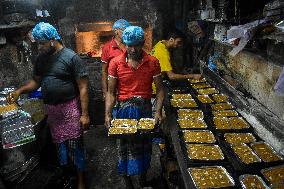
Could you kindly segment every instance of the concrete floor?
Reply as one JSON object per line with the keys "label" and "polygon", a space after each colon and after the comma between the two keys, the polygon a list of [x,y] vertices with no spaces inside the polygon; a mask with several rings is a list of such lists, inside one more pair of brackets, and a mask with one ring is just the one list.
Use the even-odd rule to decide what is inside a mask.
{"label": "concrete floor", "polygon": [[[104,189],[109,188],[122,189],[126,187],[122,179],[117,173],[117,159],[116,146],[115,139],[107,136],[106,130],[102,124],[98,126],[92,126],[88,132],[84,134],[85,144],[87,155],[86,183],[88,189]],[[152,156],[151,167],[147,174],[147,179],[150,183],[153,188],[166,188],[165,183],[161,177],[161,173],[160,154],[159,149],[157,145],[153,145],[153,151]]]}

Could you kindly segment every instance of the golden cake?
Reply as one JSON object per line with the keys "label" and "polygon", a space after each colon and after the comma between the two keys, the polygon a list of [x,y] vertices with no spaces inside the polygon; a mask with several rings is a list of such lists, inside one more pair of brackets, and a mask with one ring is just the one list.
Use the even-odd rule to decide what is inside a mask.
{"label": "golden cake", "polygon": [[187,119],[202,118],[200,119],[204,118],[203,112],[200,110],[183,109],[182,109],[179,109],[178,111],[178,115],[179,119]]}
{"label": "golden cake", "polygon": [[224,135],[225,141],[232,144],[247,143],[255,142],[256,140],[254,136],[250,133],[225,133]]}
{"label": "golden cake", "polygon": [[261,172],[264,176],[269,182],[270,183],[273,185],[277,185],[281,183],[284,183],[284,165],[280,165],[280,166],[271,167],[271,168],[262,169]]}
{"label": "golden cake", "polygon": [[219,188],[230,187],[234,186],[234,182],[233,180],[225,168],[220,166],[206,166],[208,167],[203,167],[189,168],[189,172],[191,177],[195,184],[198,189],[204,189]]}
{"label": "golden cake", "polygon": [[254,153],[250,147],[245,144],[235,144],[237,145],[232,145],[232,148],[235,153],[238,157],[243,163],[248,164],[259,162],[261,161],[258,156]]}
{"label": "golden cake", "polygon": [[183,133],[184,138],[185,142],[194,143],[214,143],[216,140],[212,132],[207,130],[184,130]]}
{"label": "golden cake", "polygon": [[265,162],[268,162],[279,161],[283,159],[277,154],[276,153],[269,145],[263,142],[256,142],[258,143],[253,143],[252,142],[251,147],[258,156],[259,157]]}
{"label": "golden cake", "polygon": [[224,158],[224,156],[219,146],[218,145],[210,144],[189,144],[187,145],[187,149],[188,157],[192,160],[206,160],[206,161],[210,160],[214,161],[215,160],[223,160]]}
{"label": "golden cake", "polygon": [[192,99],[192,98],[191,94],[172,94],[172,99]]}
{"label": "golden cake", "polygon": [[141,118],[138,123],[137,129],[144,129],[149,130],[154,129],[155,123],[155,119],[151,118]]}
{"label": "golden cake", "polygon": [[211,103],[214,101],[207,95],[198,95],[197,97],[200,102],[205,104],[206,103]]}
{"label": "golden cake", "polygon": [[268,188],[265,184],[264,182],[259,176],[255,175],[244,175],[240,176],[240,181],[244,189],[268,189]]}
{"label": "golden cake", "polygon": [[206,89],[201,89],[197,90],[198,94],[201,94],[206,95],[218,93],[218,92],[219,91],[214,88],[204,88]]}
{"label": "golden cake", "polygon": [[225,102],[227,103],[222,103],[212,104],[211,106],[212,110],[230,110],[234,108],[232,104]]}
{"label": "golden cake", "polygon": [[135,127],[110,127],[108,133],[110,135],[116,135],[120,134],[118,135],[125,134],[133,134],[137,132],[137,128]]}
{"label": "golden cake", "polygon": [[111,122],[111,126],[114,127],[136,127],[138,122],[136,119],[113,119]]}
{"label": "golden cake", "polygon": [[198,89],[209,88],[211,87],[211,85],[207,83],[195,83],[197,84],[192,84],[192,88],[194,89]]}
{"label": "golden cake", "polygon": [[206,82],[206,80],[207,79],[203,78],[198,80],[194,79],[188,79],[189,82],[193,84],[194,83],[199,83]]}
{"label": "golden cake", "polygon": [[218,117],[231,117],[238,116],[238,113],[236,111],[232,110],[222,110],[218,111],[213,111],[212,110],[213,116]]}
{"label": "golden cake", "polygon": [[229,123],[232,129],[245,129],[250,127],[248,123],[241,117],[230,117],[232,118],[227,118],[229,119]]}
{"label": "golden cake", "polygon": [[173,107],[186,108],[192,108],[197,107],[197,105],[195,101],[193,100],[195,99],[171,99],[171,104]]}
{"label": "golden cake", "polygon": [[228,102],[229,97],[223,94],[213,94],[212,96],[215,102],[218,103],[224,102]]}
{"label": "golden cake", "polygon": [[4,114],[10,111],[17,110],[18,108],[19,107],[15,104],[8,104],[6,105],[0,105],[0,114]]}
{"label": "golden cake", "polygon": [[203,119],[179,119],[178,121],[180,128],[185,129],[199,128],[200,129],[207,128],[207,126]]}
{"label": "golden cake", "polygon": [[224,117],[213,117],[213,121],[216,128],[217,129],[231,129],[231,127],[230,127],[228,119]]}

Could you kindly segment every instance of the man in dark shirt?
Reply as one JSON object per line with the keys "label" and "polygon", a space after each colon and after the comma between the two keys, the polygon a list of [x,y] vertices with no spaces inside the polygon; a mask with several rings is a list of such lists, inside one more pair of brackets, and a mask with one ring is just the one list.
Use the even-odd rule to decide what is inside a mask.
{"label": "man in dark shirt", "polygon": [[43,98],[48,116],[48,122],[53,140],[56,145],[61,166],[71,163],[77,168],[78,174],[78,188],[84,188],[83,173],[85,166],[85,157],[82,136],[82,130],[87,128],[89,124],[88,105],[88,81],[86,69],[83,62],[77,54],[71,50],[64,47],[61,42],[61,38],[54,27],[47,23],[41,22],[33,28],[32,33],[33,37],[38,44],[38,49],[41,54],[39,56],[36,61],[34,69],[34,76],[29,82],[15,91],[8,95],[8,102],[16,101],[20,94],[30,92],[41,87]]}

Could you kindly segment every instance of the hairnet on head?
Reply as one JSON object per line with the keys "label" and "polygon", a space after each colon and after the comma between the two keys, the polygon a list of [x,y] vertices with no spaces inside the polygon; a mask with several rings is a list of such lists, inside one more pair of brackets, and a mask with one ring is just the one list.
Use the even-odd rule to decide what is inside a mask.
{"label": "hairnet on head", "polygon": [[144,42],[144,32],[142,28],[138,26],[130,26],[128,27],[124,30],[122,35],[123,43],[125,43],[127,45],[136,45]]}
{"label": "hairnet on head", "polygon": [[34,27],[32,31],[32,35],[35,40],[50,40],[54,39],[57,40],[61,40],[61,38],[58,33],[56,29],[52,25],[48,23],[40,22]]}
{"label": "hairnet on head", "polygon": [[130,26],[130,23],[127,21],[123,19],[118,19],[120,20],[115,21],[113,25],[112,30],[117,29],[123,29],[123,30],[129,26]]}

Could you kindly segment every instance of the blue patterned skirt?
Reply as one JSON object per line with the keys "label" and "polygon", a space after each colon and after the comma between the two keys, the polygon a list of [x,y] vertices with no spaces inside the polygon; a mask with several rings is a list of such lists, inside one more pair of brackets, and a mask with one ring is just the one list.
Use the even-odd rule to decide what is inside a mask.
{"label": "blue patterned skirt", "polygon": [[[118,173],[122,175],[132,176],[133,175],[138,175],[147,171],[150,166],[152,148],[152,144],[151,139],[145,136],[136,136],[138,137],[133,137],[117,139],[118,161]],[[135,97],[125,101],[121,101],[117,103],[113,111],[113,118],[128,118],[133,119],[148,118],[152,118],[152,110],[151,101],[139,97]]]}

